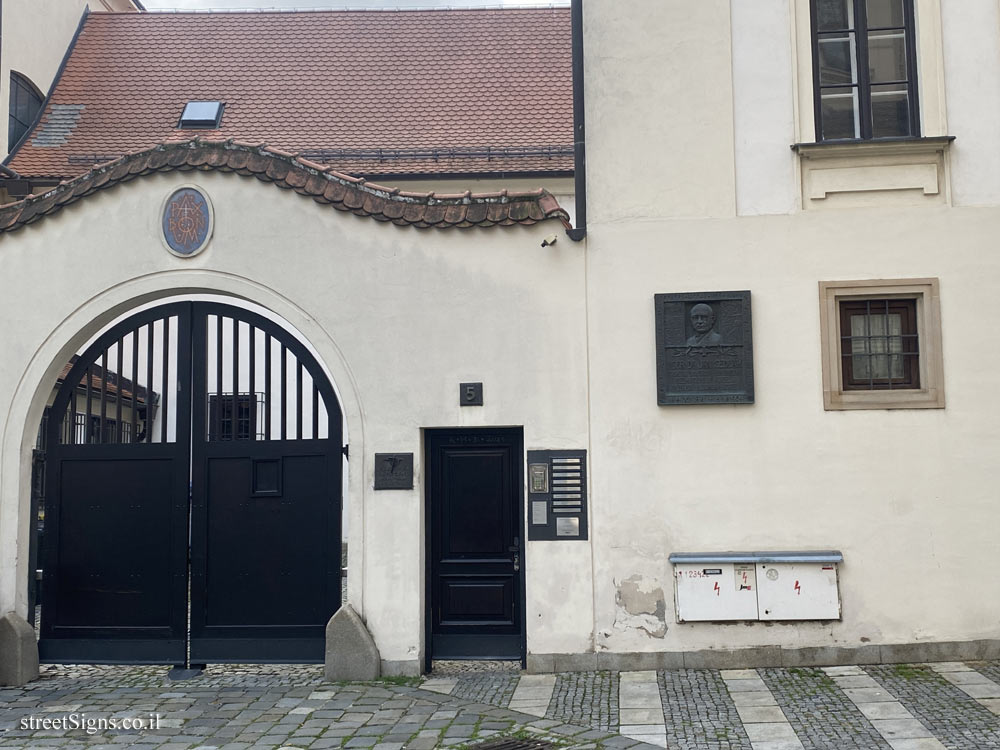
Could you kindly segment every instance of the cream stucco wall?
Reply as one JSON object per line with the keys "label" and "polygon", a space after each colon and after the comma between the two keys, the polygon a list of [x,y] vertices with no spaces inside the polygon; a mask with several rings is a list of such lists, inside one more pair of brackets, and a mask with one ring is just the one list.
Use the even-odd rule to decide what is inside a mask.
{"label": "cream stucco wall", "polygon": [[[282,316],[311,342],[331,372],[342,397],[351,443],[349,476],[350,598],[369,624],[385,661],[417,664],[423,647],[423,522],[421,429],[448,426],[523,425],[525,448],[587,448],[583,247],[564,238],[553,247],[540,248],[541,239],[561,228],[557,221],[529,227],[439,231],[395,227],[341,213],[251,179],[209,173],[157,175],[94,196],[33,227],[0,238],[4,278],[19,280],[0,297],[0,317],[19,334],[9,337],[0,370],[0,412],[3,416],[0,495],[0,611],[25,611],[28,477],[27,461],[43,405],[62,364],[99,326],[134,305],[177,292],[215,292],[249,298]],[[591,647],[591,622],[547,612],[553,596],[570,612],[592,611],[589,544],[579,543],[554,553],[548,544],[531,545],[526,552],[526,568],[543,580],[562,580],[562,587],[528,587],[529,638],[551,650],[561,643],[576,651]],[[166,252],[158,235],[161,202],[178,185],[193,181],[207,189],[215,207],[214,238],[205,253],[183,260]],[[372,456],[375,452],[414,452],[417,476],[414,491],[372,492]],[[480,409],[459,408],[457,394],[459,381],[483,380],[487,403]],[[545,377],[558,362],[559,379]]]}
{"label": "cream stucco wall", "polygon": [[[1000,226],[994,163],[1000,152],[990,124],[999,98],[989,84],[997,66],[996,2],[942,3],[944,50],[924,50],[947,69],[948,132],[959,135],[952,148],[955,203],[983,208],[948,207],[948,198],[931,206],[919,191],[880,190],[863,196],[865,207],[804,211],[796,204],[798,159],[790,149],[801,99],[795,100],[796,60],[812,52],[796,47],[796,14],[809,4],[713,0],[693,4],[587,1],[585,19],[589,223],[587,249],[595,626],[597,651],[626,652],[757,646],[840,646],[1000,637],[1000,584],[991,573],[993,531],[1000,520],[1000,472],[994,458],[1000,445],[995,429],[1000,399],[991,382],[1000,354],[983,339],[1000,321],[986,300],[1000,280],[1000,266],[993,248]],[[829,412],[823,411],[818,284],[820,280],[939,277],[947,406],[944,410]],[[674,614],[670,552],[840,548],[843,622],[788,624],[676,624]],[[744,406],[656,406],[653,298],[654,293],[746,289],[752,292],[756,403]],[[629,610],[635,588],[664,600],[666,633],[650,636],[650,622]],[[926,22],[939,5],[917,0]],[[945,121],[939,101],[930,130]],[[920,39],[935,38],[925,22]]]}

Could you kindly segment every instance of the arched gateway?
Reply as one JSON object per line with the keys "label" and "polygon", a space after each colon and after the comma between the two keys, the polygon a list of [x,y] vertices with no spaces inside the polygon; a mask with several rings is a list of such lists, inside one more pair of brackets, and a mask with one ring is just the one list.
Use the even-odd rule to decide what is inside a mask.
{"label": "arched gateway", "polygon": [[113,326],[75,359],[53,401],[47,423],[45,526],[41,554],[44,577],[39,653],[47,662],[199,663],[218,662],[323,661],[325,625],[341,602],[341,533],[342,415],[333,387],[310,351],[279,324],[247,310],[212,302],[176,302],[145,310]]}

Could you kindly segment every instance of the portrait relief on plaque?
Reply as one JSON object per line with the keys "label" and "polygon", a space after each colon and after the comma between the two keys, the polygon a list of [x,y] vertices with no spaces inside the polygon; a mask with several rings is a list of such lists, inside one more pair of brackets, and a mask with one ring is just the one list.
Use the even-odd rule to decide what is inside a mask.
{"label": "portrait relief on plaque", "polygon": [[699,404],[729,404],[754,403],[750,291],[655,294],[656,350],[658,405]]}

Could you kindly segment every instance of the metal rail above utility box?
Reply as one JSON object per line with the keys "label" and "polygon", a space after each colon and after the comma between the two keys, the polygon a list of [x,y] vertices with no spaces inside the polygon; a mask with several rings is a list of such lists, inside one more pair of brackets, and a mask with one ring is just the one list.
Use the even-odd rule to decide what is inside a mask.
{"label": "metal rail above utility box", "polygon": [[835,550],[822,551],[731,552],[711,553],[673,553],[668,558],[674,567],[675,604],[678,622],[712,621],[837,620],[841,618],[837,565],[843,562],[843,554]]}

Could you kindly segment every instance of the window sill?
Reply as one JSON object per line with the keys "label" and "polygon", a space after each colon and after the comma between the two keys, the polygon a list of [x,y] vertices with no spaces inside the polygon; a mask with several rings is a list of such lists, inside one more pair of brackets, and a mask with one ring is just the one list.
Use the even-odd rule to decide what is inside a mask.
{"label": "window sill", "polygon": [[890,409],[938,409],[945,408],[944,394],[940,389],[911,389],[895,391],[824,391],[824,410],[853,410],[862,409],[867,410]]}
{"label": "window sill", "polygon": [[950,200],[947,153],[954,136],[823,142],[794,144],[791,148],[798,154],[801,172],[802,206],[806,210],[826,208],[867,206],[948,204]]}

